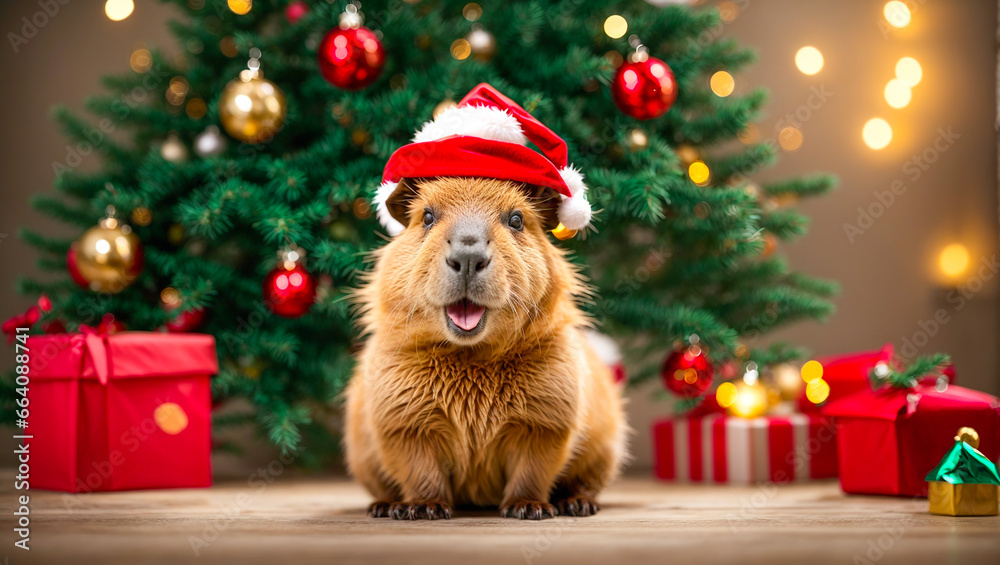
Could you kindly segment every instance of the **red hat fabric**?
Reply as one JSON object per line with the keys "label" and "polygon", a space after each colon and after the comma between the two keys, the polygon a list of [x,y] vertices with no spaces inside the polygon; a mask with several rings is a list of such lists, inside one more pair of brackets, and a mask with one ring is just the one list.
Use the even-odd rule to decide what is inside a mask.
{"label": "red hat fabric", "polygon": [[[563,197],[558,212],[559,221],[568,229],[577,230],[587,226],[592,216],[582,175],[568,164],[568,153],[565,141],[521,107],[486,83],[482,83],[469,92],[456,106],[443,111],[435,119],[424,124],[414,137],[414,142],[399,148],[390,158],[384,170],[383,181],[375,197],[378,219],[393,237],[404,230],[406,218],[396,217],[386,204],[403,179],[460,176],[480,177],[514,181],[553,189]],[[539,148],[539,153],[525,146],[529,141]]]}

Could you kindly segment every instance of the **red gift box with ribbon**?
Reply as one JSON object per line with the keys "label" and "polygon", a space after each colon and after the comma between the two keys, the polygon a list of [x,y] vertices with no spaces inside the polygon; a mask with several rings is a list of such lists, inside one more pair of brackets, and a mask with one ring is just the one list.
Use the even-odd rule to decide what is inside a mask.
{"label": "red gift box with ribbon", "polygon": [[886,387],[879,390],[865,390],[826,406],[822,414],[833,417],[837,428],[840,485],[845,492],[855,494],[876,494],[926,497],[928,492],[925,476],[953,446],[955,431],[964,426],[975,428],[980,434],[979,450],[993,462],[1000,456],[1000,399],[994,396],[955,385],[923,381],[910,388]]}
{"label": "red gift box with ribbon", "polygon": [[28,427],[24,431],[31,460],[31,487],[72,492],[211,486],[211,414],[210,377],[219,371],[214,339],[211,335],[126,332],[109,335],[83,326],[83,333],[33,336],[26,341],[29,352]]}
{"label": "red gift box with ribbon", "polygon": [[794,414],[747,419],[717,414],[665,419],[654,423],[653,430],[655,475],[660,479],[667,480],[745,484],[766,481],[782,484],[790,482],[835,477],[837,469],[836,445],[834,430],[828,419],[817,415]]}

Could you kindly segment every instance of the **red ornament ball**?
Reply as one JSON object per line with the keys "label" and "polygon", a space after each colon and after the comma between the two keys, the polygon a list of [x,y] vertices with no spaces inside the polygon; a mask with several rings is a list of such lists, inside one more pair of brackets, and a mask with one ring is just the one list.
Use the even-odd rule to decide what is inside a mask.
{"label": "red ornament ball", "polygon": [[308,5],[303,0],[296,0],[287,5],[284,11],[285,16],[288,22],[295,25],[300,19],[308,13],[309,9]]}
{"label": "red ornament ball", "polygon": [[265,303],[272,312],[281,316],[291,318],[297,318],[307,313],[315,301],[316,293],[316,285],[314,277],[300,264],[294,264],[290,270],[280,265],[269,273],[263,282],[263,292]]}
{"label": "red ornament ball", "polygon": [[101,320],[96,329],[100,333],[114,334],[120,332],[126,331],[126,327],[124,323],[117,319],[113,314],[108,313],[103,315]]}
{"label": "red ornament ball", "polygon": [[628,116],[641,120],[656,118],[664,114],[675,102],[677,95],[677,86],[673,72],[665,62],[652,56],[640,61],[626,61],[618,68],[612,84],[612,98],[617,107]]}
{"label": "red ornament ball", "polygon": [[78,267],[77,263],[76,250],[75,245],[71,245],[67,253],[66,259],[68,272],[72,280],[79,286],[85,289],[90,289],[90,282],[85,278],[83,276]]}
{"label": "red ornament ball", "polygon": [[381,42],[374,32],[364,27],[343,29],[334,29],[325,36],[319,47],[318,56],[320,70],[325,79],[333,85],[346,90],[359,90],[371,84],[380,76],[385,62],[385,52]]}
{"label": "red ornament ball", "polygon": [[191,310],[183,311],[169,321],[165,323],[164,327],[168,333],[181,333],[193,331],[199,327],[204,320],[206,312],[204,308],[198,308]]}
{"label": "red ornament ball", "polygon": [[687,398],[692,398],[702,395],[711,385],[714,374],[714,368],[701,347],[694,345],[672,352],[665,361],[661,375],[666,387],[675,394]]}

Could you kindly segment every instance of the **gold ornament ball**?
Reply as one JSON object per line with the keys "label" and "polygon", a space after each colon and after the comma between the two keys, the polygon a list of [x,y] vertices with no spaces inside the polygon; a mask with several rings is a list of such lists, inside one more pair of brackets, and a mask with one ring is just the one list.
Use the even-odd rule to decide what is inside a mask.
{"label": "gold ornament ball", "polygon": [[90,284],[91,289],[99,292],[112,294],[120,292],[135,280],[142,268],[142,249],[141,242],[128,225],[120,224],[113,218],[106,218],[96,226],[86,231],[76,242],[76,266],[80,273]]}
{"label": "gold ornament ball", "polygon": [[249,77],[247,81],[240,78],[232,80],[225,88],[220,99],[219,110],[221,123],[228,134],[236,139],[247,143],[256,144],[269,141],[280,131],[285,121],[287,108],[285,95],[275,84],[261,77]]}

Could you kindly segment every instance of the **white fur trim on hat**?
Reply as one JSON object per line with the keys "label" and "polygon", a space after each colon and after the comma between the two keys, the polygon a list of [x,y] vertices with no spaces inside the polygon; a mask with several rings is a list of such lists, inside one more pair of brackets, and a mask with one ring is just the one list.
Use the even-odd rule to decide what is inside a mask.
{"label": "white fur trim on hat", "polygon": [[453,136],[467,136],[490,140],[526,145],[527,139],[518,120],[506,110],[485,106],[455,106],[442,111],[434,120],[426,122],[413,138],[413,142],[430,142]]}
{"label": "white fur trim on hat", "polygon": [[394,237],[404,230],[405,226],[392,217],[386,205],[386,201],[396,189],[398,183],[386,181],[379,186],[373,202],[376,206],[376,215],[379,222],[387,231],[390,236]]}
{"label": "white fur trim on hat", "polygon": [[567,228],[573,230],[581,230],[589,225],[592,215],[591,207],[586,196],[587,188],[583,180],[583,175],[571,165],[559,171],[564,182],[572,195],[571,199],[564,196],[558,210],[558,220]]}

